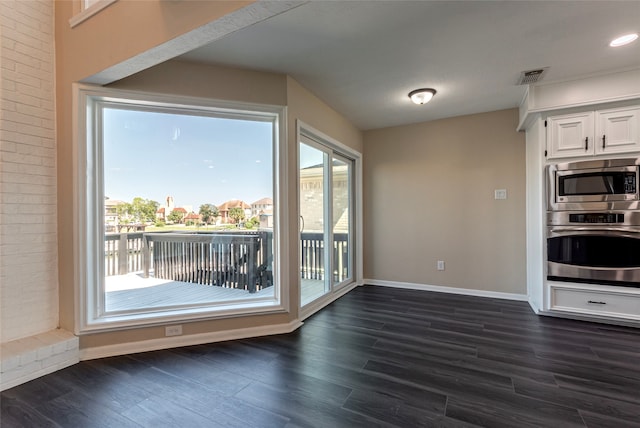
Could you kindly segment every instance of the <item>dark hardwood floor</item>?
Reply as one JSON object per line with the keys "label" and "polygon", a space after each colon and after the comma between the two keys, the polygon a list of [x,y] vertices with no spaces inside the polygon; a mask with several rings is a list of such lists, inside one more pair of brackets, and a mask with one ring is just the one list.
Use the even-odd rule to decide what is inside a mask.
{"label": "dark hardwood floor", "polygon": [[640,427],[640,329],[536,316],[527,303],[417,291],[368,286],[356,289],[306,321],[302,328],[291,334],[212,344],[87,361],[1,393],[1,427],[369,427],[382,426],[415,427]]}

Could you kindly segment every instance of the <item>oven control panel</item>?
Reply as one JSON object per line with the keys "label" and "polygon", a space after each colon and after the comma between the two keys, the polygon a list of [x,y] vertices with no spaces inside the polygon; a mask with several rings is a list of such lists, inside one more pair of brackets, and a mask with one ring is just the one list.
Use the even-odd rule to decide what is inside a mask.
{"label": "oven control panel", "polygon": [[625,219],[623,213],[574,213],[569,215],[569,222],[572,223],[606,223],[610,224],[615,223],[624,223]]}

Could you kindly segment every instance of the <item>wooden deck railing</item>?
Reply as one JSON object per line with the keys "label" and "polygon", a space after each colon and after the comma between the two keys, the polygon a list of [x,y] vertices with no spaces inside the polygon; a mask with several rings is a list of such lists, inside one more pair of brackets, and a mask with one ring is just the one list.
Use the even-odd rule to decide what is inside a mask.
{"label": "wooden deck railing", "polygon": [[105,234],[105,276],[122,275],[132,272],[141,271],[143,268],[143,248],[144,244],[142,231],[134,233]]}
{"label": "wooden deck railing", "polygon": [[[105,276],[122,275],[132,272],[143,272],[147,277],[152,270],[154,277],[217,286],[246,289],[252,292],[272,285],[273,233],[265,231],[257,232],[167,232],[106,234],[105,239]],[[319,233],[303,233],[301,237],[300,271],[302,279],[325,280],[325,256],[323,235]],[[333,252],[334,262],[333,281],[340,282],[350,277],[349,260],[348,234],[344,233],[334,233]]]}
{"label": "wooden deck railing", "polygon": [[[306,279],[325,280],[325,260],[324,241],[322,233],[301,233],[301,241],[300,254],[301,268],[300,270],[302,279]],[[350,276],[349,267],[349,260],[348,233],[334,233],[333,246],[333,258],[334,262],[333,279],[334,282],[341,282]]]}
{"label": "wooden deck railing", "polygon": [[152,265],[154,277],[179,281],[246,290],[252,293],[272,285],[272,234],[267,232],[237,233],[147,233],[143,236],[150,251],[145,250],[144,275],[148,276]]}

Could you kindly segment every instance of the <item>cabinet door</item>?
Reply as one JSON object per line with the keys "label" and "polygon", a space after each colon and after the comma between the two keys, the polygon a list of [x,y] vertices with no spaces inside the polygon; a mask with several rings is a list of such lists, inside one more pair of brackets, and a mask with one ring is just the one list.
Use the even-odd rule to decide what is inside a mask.
{"label": "cabinet door", "polygon": [[640,121],[640,108],[634,107],[632,108],[622,108],[599,111],[596,114],[596,137],[595,154],[623,153],[634,152],[640,151],[639,125]]}
{"label": "cabinet door", "polygon": [[552,116],[547,118],[547,147],[549,159],[575,157],[590,155],[594,155],[594,141],[593,137],[594,125],[594,112],[581,113],[558,116]]}

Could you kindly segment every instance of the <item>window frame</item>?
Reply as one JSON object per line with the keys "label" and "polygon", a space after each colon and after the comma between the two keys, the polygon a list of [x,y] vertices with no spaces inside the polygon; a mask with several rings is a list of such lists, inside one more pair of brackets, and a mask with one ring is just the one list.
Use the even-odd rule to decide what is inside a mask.
{"label": "window frame", "polygon": [[78,0],[80,4],[79,7],[80,11],[71,18],[69,20],[69,24],[71,28],[73,28],[88,19],[97,14],[112,4],[119,0]]}
{"label": "window frame", "polygon": [[[73,154],[74,176],[73,181],[75,305],[75,333],[80,334],[101,331],[111,331],[177,322],[234,317],[270,313],[285,313],[290,311],[287,282],[283,280],[288,273],[286,167],[287,142],[286,133],[286,107],[280,106],[244,103],[107,88],[83,84],[74,84],[73,129]],[[101,141],[102,125],[99,115],[104,105],[115,105],[120,106],[132,105],[136,111],[148,109],[182,113],[196,112],[200,115],[248,119],[253,118],[274,123],[273,148],[274,250],[274,298],[267,301],[251,299],[196,307],[166,309],[158,311],[141,310],[134,313],[104,313],[104,257],[99,248],[104,248],[104,200],[102,145]]]}
{"label": "window frame", "polygon": [[[352,263],[351,278],[336,284],[331,281],[330,291],[312,302],[302,305],[301,296],[299,296],[297,303],[301,320],[304,320],[354,288],[363,284],[363,195],[362,154],[358,151],[344,144],[301,120],[297,119],[296,124],[296,151],[303,138],[308,140],[304,143],[319,147],[323,147],[323,151],[328,149],[331,154],[329,162],[332,165],[332,156],[337,155],[342,158],[352,161],[353,165],[351,189],[352,194],[351,199],[355,209],[350,221],[352,252],[350,256],[350,263]],[[298,154],[296,162],[297,188],[300,189],[300,158]],[[333,171],[330,167],[327,180],[333,180]],[[298,243],[297,254],[300,254],[300,239],[296,239]],[[302,230],[298,214],[298,224],[297,231]],[[297,209],[299,215],[300,199],[298,194]],[[301,289],[300,279],[297,285],[299,290]],[[295,268],[299,271],[299,265]]]}

